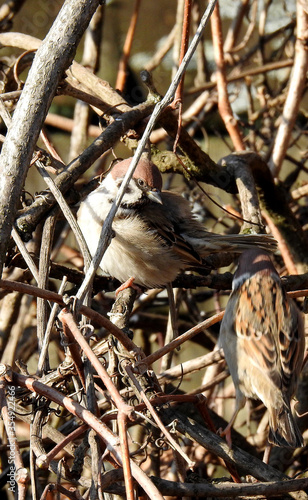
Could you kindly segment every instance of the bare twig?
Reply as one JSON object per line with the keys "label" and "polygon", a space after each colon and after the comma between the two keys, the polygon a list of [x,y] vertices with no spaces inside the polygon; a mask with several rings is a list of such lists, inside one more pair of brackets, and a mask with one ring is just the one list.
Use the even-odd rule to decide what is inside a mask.
{"label": "bare twig", "polygon": [[127,67],[132,45],[137,23],[139,11],[140,10],[141,0],[135,0],[134,6],[134,10],[132,15],[129,27],[127,33],[123,49],[122,56],[119,63],[118,73],[115,86],[116,89],[122,92],[124,91],[127,75]]}
{"label": "bare twig", "polygon": [[176,31],[176,24],[172,29],[162,47],[158,49],[156,53],[145,65],[145,70],[149,71],[150,72],[154,70],[160,63],[164,58],[171,48],[174,42],[175,35]]}
{"label": "bare twig", "polygon": [[213,42],[214,53],[217,69],[216,77],[217,79],[218,101],[218,106],[221,116],[224,121],[227,130],[230,136],[236,151],[246,150],[238,124],[234,117],[229,101],[225,71],[225,67],[222,37],[222,28],[218,4],[217,2],[211,18],[211,23]]}
{"label": "bare twig", "polygon": [[218,350],[215,350],[209,353],[187,361],[179,365],[173,367],[159,374],[158,379],[161,383],[165,381],[171,381],[183,376],[188,373],[192,373],[208,366],[211,366],[212,364],[221,362],[224,358],[222,351]]}
{"label": "bare twig", "polygon": [[[82,65],[95,73],[99,67],[100,53],[103,23],[103,9],[105,8],[102,4],[96,11],[86,31],[83,52]],[[76,103],[74,113],[74,124],[71,137],[69,159],[72,160],[81,154],[87,144],[87,137],[89,132],[90,110],[88,105],[82,101],[78,100]],[[101,134],[99,131],[97,135]]]}
{"label": "bare twig", "polygon": [[129,449],[127,435],[127,414],[125,414],[120,410],[117,418],[119,433],[120,442],[122,450],[123,469],[125,485],[125,489],[128,500],[134,500],[134,488],[132,476],[131,471],[129,455]]}
{"label": "bare twig", "polygon": [[[67,71],[65,80],[61,85],[63,92],[74,97],[79,98],[98,108],[97,110],[99,114],[104,114],[98,110],[109,113],[111,112],[120,114],[129,111],[131,108],[123,98],[110,86],[108,82],[104,81],[99,78],[91,71],[74,61]],[[9,46],[29,50],[37,50],[41,45],[41,40],[31,36],[19,33],[0,33],[0,47],[5,46]]]}
{"label": "bare twig", "polygon": [[69,329],[70,335],[73,338],[77,341],[79,345],[90,361],[105,385],[108,391],[109,391],[118,410],[127,415],[129,418],[134,419],[133,411],[132,407],[126,404],[116,389],[112,381],[103,365],[99,360],[92,350],[87,342],[79,330],[74,319],[72,314],[66,309],[62,309],[59,315],[59,318],[62,322]]}
{"label": "bare twig", "polygon": [[57,185],[48,173],[46,169],[41,161],[37,160],[36,165],[38,170],[44,179],[51,192],[59,205],[73,232],[78,243],[83,256],[85,262],[88,267],[91,260],[90,252],[89,251],[83,235],[77,222],[68,204]]}
{"label": "bare twig", "polygon": [[[190,23],[192,4],[192,0],[184,0],[183,19],[182,33],[179,60],[180,65],[187,50],[188,45],[189,41]],[[178,129],[174,143],[173,148],[173,152],[175,153],[177,149],[181,127],[182,127],[182,120],[183,98],[183,94],[185,73],[184,71],[174,96],[174,99],[170,106],[173,108],[178,108]],[[178,7],[181,3],[183,2],[178,2]]]}
{"label": "bare twig", "polygon": [[[56,216],[53,214],[48,216],[44,224],[42,235],[39,264],[39,274],[38,287],[43,289],[47,288],[49,277],[49,265],[56,219]],[[37,332],[38,344],[39,352],[41,352],[44,341],[47,323],[48,303],[44,300],[38,297],[37,302],[37,323],[38,321]],[[46,373],[49,369],[49,364],[48,351],[46,351],[44,361],[42,368]]]}
{"label": "bare twig", "polygon": [[278,244],[279,251],[280,251],[285,264],[289,274],[299,274],[290,250],[282,236],[280,232],[267,213],[263,211],[263,216],[272,234],[275,238]]}
{"label": "bare twig", "polygon": [[[111,322],[100,314],[85,306],[80,307],[80,313],[83,314],[101,326],[105,328],[121,342],[126,349],[135,355],[140,356],[142,353],[141,349],[136,346],[124,333]],[[56,293],[46,290],[40,289],[31,285],[0,279],[0,287],[10,290],[22,291],[36,297],[40,297],[54,302],[64,307],[65,303],[62,296]]]}
{"label": "bare twig", "polygon": [[190,468],[193,469],[195,465],[195,463],[189,459],[189,457],[183,451],[179,446],[170,433],[162,423],[159,417],[153,407],[153,406],[146,396],[145,392],[140,385],[131,368],[128,364],[124,367],[127,373],[134,385],[137,389],[142,399],[150,413],[157,425],[165,436],[170,444],[173,448],[175,450],[184,458]]}
{"label": "bare twig", "polygon": [[281,168],[286,152],[288,148],[291,136],[293,130],[306,82],[306,75],[308,67],[307,36],[307,29],[308,15],[307,10],[302,0],[297,0],[297,38],[295,46],[295,56],[293,70],[287,97],[283,111],[280,125],[275,140],[273,152],[270,161],[270,168],[274,176],[278,174]]}
{"label": "bare twig", "polygon": [[[50,336],[58,310],[58,305],[54,304],[51,310],[47,324],[45,329],[43,341],[40,353],[37,368],[37,375],[41,375],[42,371],[48,351]],[[63,276],[61,284],[59,288],[59,295],[63,295],[64,293],[67,282],[67,277]]]}
{"label": "bare twig", "polygon": [[143,370],[150,366],[150,365],[170,351],[178,347],[183,343],[195,336],[196,334],[218,322],[222,319],[224,313],[221,312],[204,321],[178,337],[165,346],[159,349],[152,354],[144,358],[140,362],[136,362],[139,369]]}
{"label": "bare twig", "polygon": [[[179,58],[179,63],[180,65],[187,50],[189,41],[190,21],[192,4],[191,0],[184,0],[183,20],[182,25],[182,31],[181,44]],[[174,100],[171,106],[176,107],[182,102],[184,83],[184,78],[185,74],[183,73],[180,81],[174,96]],[[181,119],[181,110],[180,108],[179,119]],[[179,121],[179,127],[182,125]]]}
{"label": "bare twig", "polygon": [[236,42],[240,32],[240,26],[242,25],[243,19],[246,14],[249,7],[249,0],[240,0],[238,4],[237,11],[233,18],[232,23],[227,33],[224,45],[224,52],[228,53],[229,52],[233,53],[241,49],[246,45],[252,34],[255,25],[255,21],[257,10],[257,1],[254,0],[252,8],[253,12],[252,19],[250,22],[246,33],[239,44],[235,47]]}
{"label": "bare twig", "polygon": [[[207,484],[202,484],[198,483],[198,489],[195,484],[183,483],[177,483],[161,479],[153,479],[153,480],[162,493],[167,496],[184,497],[198,496],[202,497],[227,498],[267,497],[273,497],[287,493],[294,492],[307,489],[308,483],[308,478],[298,479],[290,479],[282,481],[259,482],[254,484],[248,483],[241,483],[239,484],[227,482]],[[198,492],[196,495],[196,488]]]}

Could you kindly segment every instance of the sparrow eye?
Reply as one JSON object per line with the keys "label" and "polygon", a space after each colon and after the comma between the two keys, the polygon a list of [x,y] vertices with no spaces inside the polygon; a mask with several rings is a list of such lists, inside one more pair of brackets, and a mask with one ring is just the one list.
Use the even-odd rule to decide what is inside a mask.
{"label": "sparrow eye", "polygon": [[146,185],[145,181],[143,179],[139,178],[137,182],[138,182],[138,185],[142,188],[144,188]]}

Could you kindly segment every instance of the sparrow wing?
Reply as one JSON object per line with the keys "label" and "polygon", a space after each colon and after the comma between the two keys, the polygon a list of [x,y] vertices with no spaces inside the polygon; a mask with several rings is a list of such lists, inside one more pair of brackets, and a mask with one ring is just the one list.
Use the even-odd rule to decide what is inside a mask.
{"label": "sparrow wing", "polygon": [[277,278],[270,274],[258,273],[251,278],[245,281],[239,291],[239,298],[235,324],[236,334],[242,344],[244,351],[252,363],[271,379],[276,386],[289,391],[293,374],[297,372],[297,368],[301,353],[300,333],[290,309],[291,303]]}
{"label": "sparrow wing", "polygon": [[305,348],[305,337],[303,320],[294,302],[288,298],[286,293],[282,288],[283,301],[279,304],[277,304],[279,315],[282,319],[280,327],[279,343],[280,353],[280,359],[282,367],[283,386],[288,393],[293,395],[294,389],[294,382],[297,378],[302,368]]}
{"label": "sparrow wing", "polygon": [[159,239],[161,240],[163,244],[171,248],[180,258],[185,264],[196,266],[203,266],[203,261],[199,254],[194,250],[193,246],[188,243],[177,231],[177,228],[169,222],[169,224],[164,223],[162,226],[161,221],[156,221],[152,219],[151,222],[147,221],[150,230],[154,232]]}
{"label": "sparrow wing", "polygon": [[183,238],[186,244],[191,246],[194,250],[195,254],[199,254],[199,261],[206,257],[210,254],[219,252],[242,251],[252,248],[259,247],[271,251],[275,250],[277,245],[274,239],[269,235],[240,234],[230,235],[221,235],[206,231],[202,223],[196,218],[192,212],[190,203],[183,197],[173,192],[163,191],[161,194],[165,215],[174,228],[175,233]]}
{"label": "sparrow wing", "polygon": [[148,230],[153,232],[161,241],[163,245],[170,247],[186,265],[199,266],[203,266],[203,259],[190,243],[183,237],[183,225],[185,220],[189,225],[190,221],[192,225],[196,223],[195,219],[193,218],[186,200],[180,196],[173,193],[162,192],[161,195],[163,206],[153,202],[144,208],[141,214],[142,219],[146,223]]}

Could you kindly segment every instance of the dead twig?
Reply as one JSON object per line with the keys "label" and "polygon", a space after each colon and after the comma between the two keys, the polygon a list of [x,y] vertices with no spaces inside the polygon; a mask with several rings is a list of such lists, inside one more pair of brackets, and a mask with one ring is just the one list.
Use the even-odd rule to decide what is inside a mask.
{"label": "dead twig", "polygon": [[122,55],[119,64],[118,72],[116,81],[115,88],[121,92],[125,91],[124,90],[127,76],[127,67],[136,28],[141,2],[141,0],[135,0],[134,9],[131,19],[130,23],[123,48]]}
{"label": "dead twig", "polygon": [[211,20],[212,35],[213,41],[214,54],[217,68],[216,76],[217,80],[218,100],[218,107],[221,115],[236,151],[240,151],[245,150],[245,145],[237,122],[233,114],[229,101],[225,71],[225,67],[223,47],[222,36],[222,28],[218,4],[216,4]]}
{"label": "dead twig", "polygon": [[308,14],[303,2],[300,0],[296,1],[297,9],[297,37],[295,47],[295,55],[294,64],[287,97],[285,103],[281,120],[277,133],[271,158],[269,163],[272,174],[275,176],[279,173],[288,147],[298,112],[306,81],[306,75],[308,67],[307,36],[307,30]]}

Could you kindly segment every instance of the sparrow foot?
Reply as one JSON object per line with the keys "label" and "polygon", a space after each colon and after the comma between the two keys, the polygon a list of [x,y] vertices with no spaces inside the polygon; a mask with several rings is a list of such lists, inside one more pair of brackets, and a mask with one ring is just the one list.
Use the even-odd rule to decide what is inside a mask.
{"label": "sparrow foot", "polygon": [[231,427],[229,423],[225,429],[220,428],[217,430],[217,434],[221,437],[225,437],[226,442],[228,446],[231,450],[232,446],[232,444],[231,431],[232,425]]}
{"label": "sparrow foot", "polygon": [[119,292],[124,290],[128,288],[134,288],[140,296],[142,294],[142,290],[138,285],[134,284],[135,277],[132,277],[130,278],[118,288],[117,288],[115,292],[116,296],[120,293]]}

